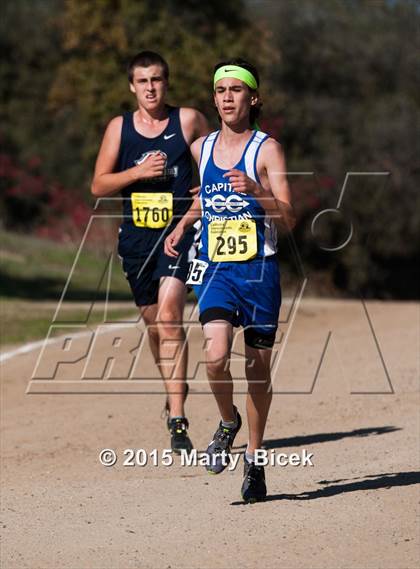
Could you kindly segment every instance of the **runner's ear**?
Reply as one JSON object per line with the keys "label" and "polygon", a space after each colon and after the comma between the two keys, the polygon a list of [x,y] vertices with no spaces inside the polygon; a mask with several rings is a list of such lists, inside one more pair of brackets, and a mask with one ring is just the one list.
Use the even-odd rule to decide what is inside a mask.
{"label": "runner's ear", "polygon": [[135,88],[132,82],[129,82],[129,87],[131,92],[133,93],[137,92],[135,90]]}

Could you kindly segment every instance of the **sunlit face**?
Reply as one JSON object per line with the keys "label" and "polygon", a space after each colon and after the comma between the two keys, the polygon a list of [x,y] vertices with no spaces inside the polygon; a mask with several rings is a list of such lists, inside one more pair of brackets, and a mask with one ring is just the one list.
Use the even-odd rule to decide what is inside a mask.
{"label": "sunlit face", "polygon": [[163,103],[167,91],[168,83],[164,76],[162,65],[152,65],[148,67],[136,67],[133,72],[133,79],[130,83],[130,91],[135,94],[139,105],[149,111],[152,111],[160,107]]}
{"label": "sunlit face", "polygon": [[247,85],[241,80],[233,78],[223,78],[216,83],[214,95],[214,101],[222,121],[229,125],[234,125],[243,122],[248,122],[250,108],[258,102],[258,96],[255,91],[251,91]]}

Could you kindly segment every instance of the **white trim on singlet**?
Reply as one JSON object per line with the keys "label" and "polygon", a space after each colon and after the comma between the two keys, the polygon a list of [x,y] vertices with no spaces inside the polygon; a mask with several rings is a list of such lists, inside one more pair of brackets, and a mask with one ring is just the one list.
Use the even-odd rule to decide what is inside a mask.
{"label": "white trim on singlet", "polygon": [[277,229],[273,220],[269,217],[265,215],[264,222],[265,227],[264,236],[264,256],[269,256],[275,254],[277,250]]}
{"label": "white trim on singlet", "polygon": [[[214,143],[219,131],[214,131],[208,135],[203,142],[200,158],[199,166],[200,182],[202,187],[204,176],[205,170],[211,155]],[[202,250],[202,225],[200,220],[200,228],[197,232],[198,250]],[[200,201],[201,209],[203,212],[203,202],[202,197],[200,191]]]}
{"label": "white trim on singlet", "polygon": [[260,131],[257,131],[254,136],[247,149],[244,157],[244,161],[246,173],[250,178],[257,182],[258,182],[258,176],[256,171],[255,158],[257,151],[262,143],[268,136],[268,135]]}
{"label": "white trim on singlet", "polygon": [[[257,182],[259,182],[259,178],[257,172],[257,168],[256,164],[257,160],[257,154],[262,144],[268,137],[266,133],[259,131],[257,131],[246,152],[244,159],[246,174],[252,179]],[[264,221],[265,230],[264,231],[264,256],[269,256],[275,254],[277,250],[277,230],[274,221],[269,216],[265,216]]]}
{"label": "white trim on singlet", "polygon": [[210,157],[215,139],[219,131],[214,131],[207,136],[203,143],[201,152],[199,168],[200,176],[200,182],[202,183],[206,167]]}
{"label": "white trim on singlet", "polygon": [[[256,158],[262,143],[270,136],[265,133],[257,130],[248,146],[243,157],[246,174],[252,179],[258,183],[259,179],[256,166]],[[277,235],[277,231],[273,220],[269,217],[265,215],[264,222],[265,229],[264,232],[264,256],[269,256],[276,253]],[[212,153],[215,140],[220,131],[214,131],[207,136],[203,143],[199,164],[200,180],[201,184],[203,183],[204,173]],[[199,251],[202,247],[201,232],[200,234]],[[200,195],[201,206],[203,211],[202,197]]]}

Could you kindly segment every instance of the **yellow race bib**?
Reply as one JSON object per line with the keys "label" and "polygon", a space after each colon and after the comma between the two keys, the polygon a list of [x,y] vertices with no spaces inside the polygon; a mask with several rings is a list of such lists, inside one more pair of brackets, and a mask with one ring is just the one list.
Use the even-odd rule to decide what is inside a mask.
{"label": "yellow race bib", "polygon": [[208,250],[209,258],[213,261],[221,262],[226,261],[245,261],[257,256],[257,234],[255,220],[235,220],[227,219],[222,221],[214,221],[209,224],[208,229]]}
{"label": "yellow race bib", "polygon": [[132,214],[134,225],[138,227],[145,227],[155,229],[160,229],[166,227],[173,215],[173,198],[172,193],[148,193],[131,193]]}

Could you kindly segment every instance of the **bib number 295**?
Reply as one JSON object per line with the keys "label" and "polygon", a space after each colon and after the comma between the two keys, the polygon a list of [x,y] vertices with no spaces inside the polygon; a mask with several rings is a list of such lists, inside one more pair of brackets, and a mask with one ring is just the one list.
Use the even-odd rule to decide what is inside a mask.
{"label": "bib number 295", "polygon": [[255,221],[251,219],[247,220],[227,219],[225,220],[216,220],[210,223],[208,227],[208,247],[210,259],[215,262],[225,262],[246,261],[256,256],[257,252],[257,234]]}
{"label": "bib number 295", "polygon": [[238,236],[231,235],[226,238],[220,235],[216,237],[217,243],[216,250],[216,254],[221,256],[226,255],[234,255],[237,253],[241,255],[246,254],[248,250],[247,238],[248,237],[244,235]]}

